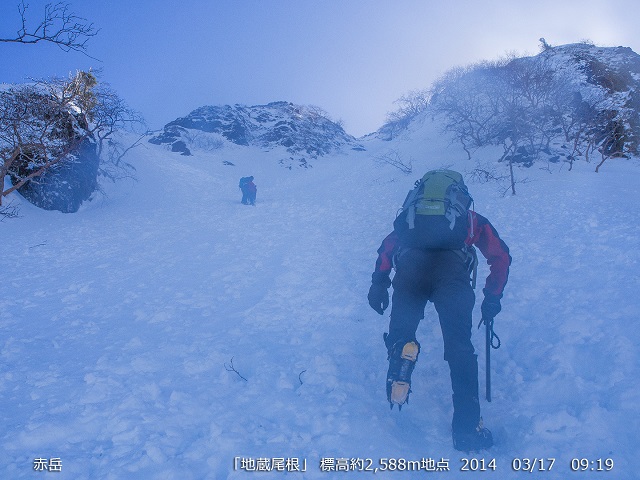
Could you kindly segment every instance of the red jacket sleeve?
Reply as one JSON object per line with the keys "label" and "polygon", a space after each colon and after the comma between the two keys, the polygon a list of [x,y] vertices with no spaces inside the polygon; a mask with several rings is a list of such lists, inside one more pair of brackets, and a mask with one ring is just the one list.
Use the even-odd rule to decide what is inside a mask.
{"label": "red jacket sleeve", "polygon": [[500,238],[497,232],[490,222],[484,217],[472,211],[472,219],[467,240],[467,244],[472,245],[476,245],[482,254],[487,260],[488,265],[490,266],[490,273],[486,279],[485,292],[497,296],[501,296],[508,279],[509,269],[512,260],[507,246]]}
{"label": "red jacket sleeve", "polygon": [[374,283],[377,279],[382,282],[384,278],[388,279],[393,266],[393,257],[397,251],[399,246],[399,239],[397,234],[394,230],[385,238],[377,251],[378,255],[375,266],[375,270],[372,276]]}

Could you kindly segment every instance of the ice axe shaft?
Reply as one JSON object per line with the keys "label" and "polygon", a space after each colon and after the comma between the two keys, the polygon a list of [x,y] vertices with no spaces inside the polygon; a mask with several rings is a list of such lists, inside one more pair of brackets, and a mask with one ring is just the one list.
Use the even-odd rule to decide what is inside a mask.
{"label": "ice axe shaft", "polygon": [[486,401],[491,402],[491,340],[491,324],[493,320],[489,321],[485,318],[482,319],[485,325],[485,341],[486,363],[486,378],[485,382],[486,394]]}
{"label": "ice axe shaft", "polygon": [[[485,344],[486,366],[486,379],[485,383],[486,391],[486,400],[491,403],[491,349],[496,349],[500,347],[501,343],[499,337],[494,333],[493,327],[494,319],[483,317],[478,325],[478,329],[484,322],[485,328]],[[494,345],[494,339],[495,338],[496,342]]]}

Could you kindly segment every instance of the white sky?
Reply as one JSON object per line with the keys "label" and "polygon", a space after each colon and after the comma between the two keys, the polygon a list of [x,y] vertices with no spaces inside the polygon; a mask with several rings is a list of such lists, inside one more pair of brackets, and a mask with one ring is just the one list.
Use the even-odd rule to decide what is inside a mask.
{"label": "white sky", "polygon": [[[388,112],[395,109],[393,102],[409,90],[426,88],[448,69],[483,59],[493,59],[513,50],[520,54],[537,54],[540,36],[553,46],[588,39],[602,46],[628,46],[640,53],[640,3],[636,0],[486,0],[482,1],[374,0],[69,0],[70,10],[94,23],[101,31],[89,43],[88,53],[99,61],[75,52],[66,53],[48,44],[26,45],[0,43],[0,82],[20,82],[32,77],[64,76],[77,69],[102,68],[102,79],[107,82],[156,129],[202,105],[235,104],[255,105],[280,100],[322,106],[334,120],[342,119],[347,132],[359,136],[380,128]],[[10,38],[19,27],[18,0],[0,0],[0,38]],[[30,0],[28,14],[33,21],[39,19],[44,4],[56,1]]]}

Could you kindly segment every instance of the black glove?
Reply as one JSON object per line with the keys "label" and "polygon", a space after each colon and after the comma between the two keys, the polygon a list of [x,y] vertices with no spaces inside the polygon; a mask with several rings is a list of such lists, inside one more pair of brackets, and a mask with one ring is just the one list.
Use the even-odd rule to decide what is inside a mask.
{"label": "black glove", "polygon": [[387,288],[382,285],[378,284],[372,284],[369,291],[368,296],[369,305],[378,313],[383,316],[384,310],[389,306],[389,294]]}
{"label": "black glove", "polygon": [[501,310],[501,306],[500,299],[502,298],[502,294],[498,295],[492,294],[483,289],[484,295],[484,299],[481,306],[482,317],[486,319],[493,319]]}
{"label": "black glove", "polygon": [[383,315],[384,311],[389,305],[389,296],[388,289],[391,284],[389,276],[380,272],[375,272],[372,276],[372,284],[369,290],[368,297],[369,304],[375,311],[381,315]]}

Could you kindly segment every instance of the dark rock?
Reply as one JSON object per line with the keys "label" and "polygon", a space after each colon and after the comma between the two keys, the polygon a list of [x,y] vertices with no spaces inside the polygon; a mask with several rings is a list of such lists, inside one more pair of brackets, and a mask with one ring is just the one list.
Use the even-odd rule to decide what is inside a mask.
{"label": "dark rock", "polygon": [[97,154],[96,143],[92,138],[86,138],[80,145],[75,153],[65,160],[55,165],[43,174],[31,180],[18,189],[19,193],[30,202],[39,207],[48,210],[58,210],[64,213],[71,213],[76,212],[84,201],[88,200],[97,187],[97,176],[100,162]]}
{"label": "dark rock", "polygon": [[172,143],[171,150],[173,152],[178,152],[185,156],[189,156],[192,154],[191,153],[185,142],[181,140],[179,140]]}

